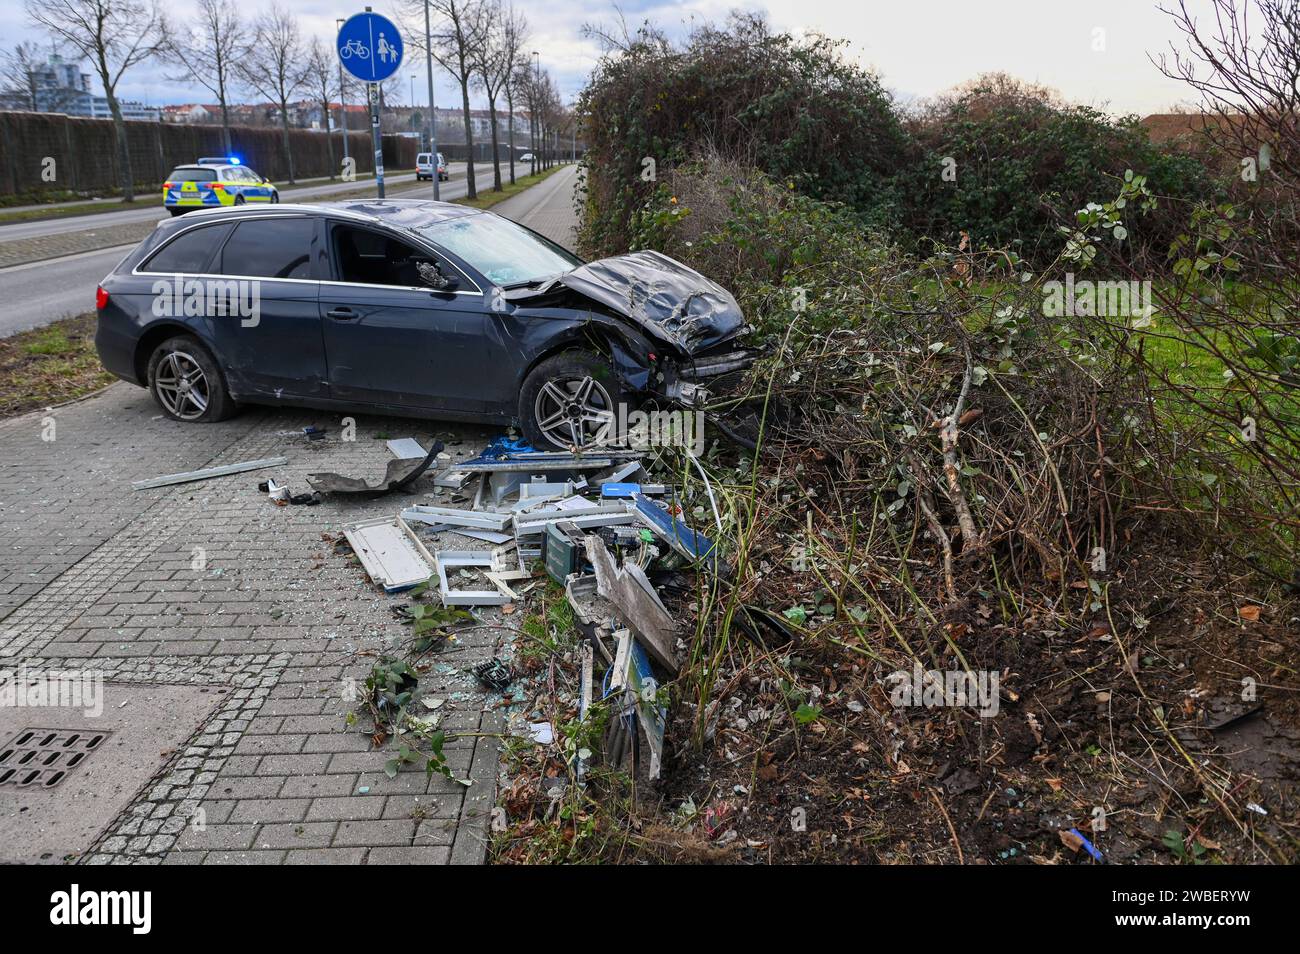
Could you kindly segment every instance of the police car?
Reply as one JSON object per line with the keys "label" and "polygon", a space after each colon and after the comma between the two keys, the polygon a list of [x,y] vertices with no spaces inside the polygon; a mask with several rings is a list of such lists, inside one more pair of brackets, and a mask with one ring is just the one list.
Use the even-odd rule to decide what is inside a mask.
{"label": "police car", "polygon": [[279,203],[278,190],[266,179],[244,165],[235,157],[199,158],[196,164],[176,167],[163,184],[164,205],[174,217],[192,209],[230,206],[251,203]]}

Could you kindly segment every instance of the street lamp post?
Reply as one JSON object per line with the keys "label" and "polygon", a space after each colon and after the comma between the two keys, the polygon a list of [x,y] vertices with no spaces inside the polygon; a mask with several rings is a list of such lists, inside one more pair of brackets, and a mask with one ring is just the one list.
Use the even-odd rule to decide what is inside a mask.
{"label": "street lamp post", "polygon": [[[342,131],[344,165],[346,169],[349,163],[349,155],[348,132],[346,112],[346,102],[344,88],[344,77],[341,59],[338,65],[339,78],[340,110],[340,124]],[[345,21],[342,17],[336,20],[336,28],[341,31],[343,25]]]}
{"label": "street lamp post", "polygon": [[431,34],[429,0],[425,0],[425,32],[428,93],[428,102],[429,148],[433,170],[433,196],[435,201],[440,200],[440,174],[438,166],[438,154],[436,142],[436,123],[433,76],[433,61],[431,49]]}

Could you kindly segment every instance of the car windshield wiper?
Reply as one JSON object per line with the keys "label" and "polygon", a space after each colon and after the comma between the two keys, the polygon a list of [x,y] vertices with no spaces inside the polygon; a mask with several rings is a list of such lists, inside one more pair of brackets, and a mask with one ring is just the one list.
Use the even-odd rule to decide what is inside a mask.
{"label": "car windshield wiper", "polygon": [[500,287],[506,290],[529,287],[536,287],[546,283],[563,274],[563,272],[560,272],[534,279],[508,284]]}

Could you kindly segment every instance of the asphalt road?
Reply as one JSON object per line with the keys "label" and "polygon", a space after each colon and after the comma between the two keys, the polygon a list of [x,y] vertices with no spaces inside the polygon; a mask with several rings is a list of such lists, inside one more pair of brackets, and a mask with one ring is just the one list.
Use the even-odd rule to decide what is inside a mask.
{"label": "asphalt road", "polygon": [[[136,243],[131,242],[124,245],[0,269],[0,338],[93,309],[95,286]],[[8,230],[31,225],[56,225],[64,228],[70,223],[77,223],[72,230],[105,227],[105,219],[117,222],[159,220],[167,214],[155,209],[132,209],[119,213],[102,213],[86,218],[0,227],[0,243],[17,237]],[[399,177],[398,190],[388,189],[389,197],[400,195],[432,198],[431,182],[414,183],[412,176]],[[327,198],[334,192],[357,189],[357,183],[306,188],[292,194],[292,201]],[[441,184],[441,195],[444,201],[465,196],[467,184],[463,177]],[[550,179],[501,205],[522,200],[536,189],[545,189],[548,196],[554,193],[553,179],[570,179],[572,170],[562,170]],[[492,188],[492,168],[479,165],[475,168],[479,192]]]}
{"label": "asphalt road", "polygon": [[[91,229],[109,229],[118,225],[156,220],[166,214],[159,206],[129,208],[115,212],[100,212],[85,216],[70,216],[41,220],[0,224],[0,242],[54,235]],[[354,190],[369,184],[364,182],[337,182],[305,187],[279,187],[282,202],[296,202],[327,197],[332,194]],[[386,186],[414,184],[413,172],[386,177]],[[464,175],[463,164],[452,164],[452,171]]]}

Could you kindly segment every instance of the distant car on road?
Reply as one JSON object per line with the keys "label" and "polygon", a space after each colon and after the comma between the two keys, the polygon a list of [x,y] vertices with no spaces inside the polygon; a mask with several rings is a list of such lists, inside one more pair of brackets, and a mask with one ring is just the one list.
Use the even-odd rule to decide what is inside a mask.
{"label": "distant car on road", "polygon": [[180,166],[174,169],[163,184],[164,207],[175,217],[193,209],[243,205],[247,203],[279,203],[278,190],[271,182],[240,162],[237,158],[200,158],[196,164]]}
{"label": "distant car on road", "polygon": [[586,264],[545,237],[492,213],[440,201],[371,200],[203,211],[162,223],[107,276],[97,290],[96,346],[105,369],[151,391],[166,416],[182,422],[218,422],[246,403],[518,425],[528,442],[539,449],[599,444],[632,407],[646,401],[698,404],[708,399],[708,384],[749,365],[753,355],[736,343],[747,327],[735,299],[719,285],[658,252],[643,251]]}
{"label": "distant car on road", "polygon": [[[432,181],[433,173],[432,153],[426,153],[417,154],[417,181],[427,179]],[[437,174],[440,181],[448,181],[449,177],[446,161],[442,153],[437,153]]]}
{"label": "distant car on road", "polygon": [[535,156],[531,153],[527,153],[519,157],[517,161],[522,162],[530,162],[534,161]]}

